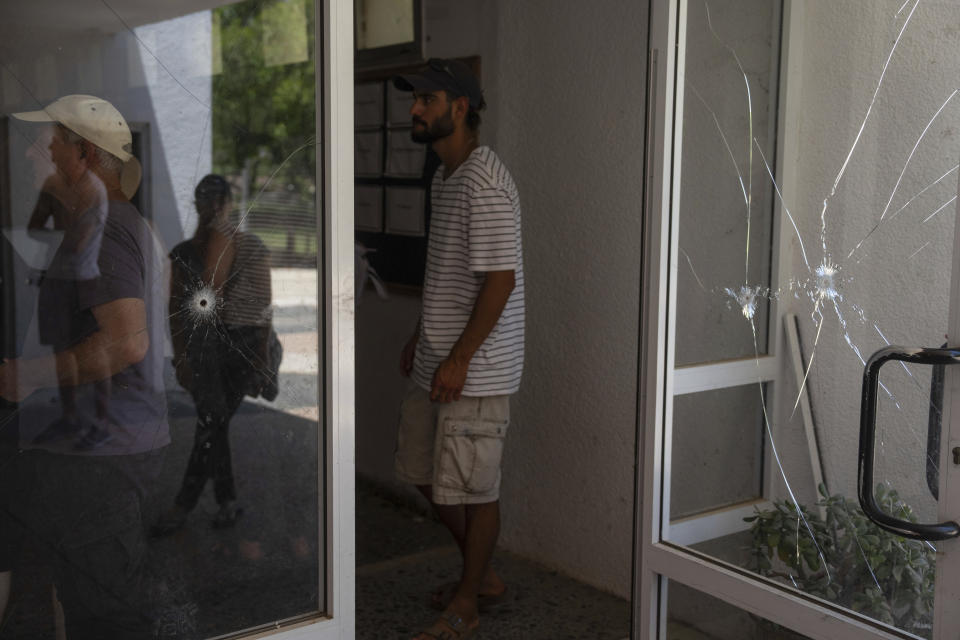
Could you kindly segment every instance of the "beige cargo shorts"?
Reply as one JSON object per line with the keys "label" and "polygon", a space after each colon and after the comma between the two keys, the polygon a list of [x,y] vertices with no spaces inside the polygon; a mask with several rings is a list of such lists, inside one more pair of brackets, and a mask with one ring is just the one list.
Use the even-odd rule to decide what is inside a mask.
{"label": "beige cargo shorts", "polygon": [[509,422],[509,396],[465,397],[450,403],[432,403],[429,392],[412,383],[401,404],[395,464],[396,476],[400,481],[417,485],[432,485],[433,502],[446,505],[490,503],[498,500],[501,480],[501,463],[506,433]]}

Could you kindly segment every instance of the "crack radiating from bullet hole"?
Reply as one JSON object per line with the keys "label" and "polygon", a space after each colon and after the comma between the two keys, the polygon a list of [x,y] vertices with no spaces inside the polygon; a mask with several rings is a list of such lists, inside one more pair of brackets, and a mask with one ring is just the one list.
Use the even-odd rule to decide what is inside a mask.
{"label": "crack radiating from bullet hole", "polygon": [[203,285],[191,294],[186,308],[189,310],[190,318],[196,325],[212,322],[216,320],[218,311],[221,306],[222,302],[215,289],[209,285]]}

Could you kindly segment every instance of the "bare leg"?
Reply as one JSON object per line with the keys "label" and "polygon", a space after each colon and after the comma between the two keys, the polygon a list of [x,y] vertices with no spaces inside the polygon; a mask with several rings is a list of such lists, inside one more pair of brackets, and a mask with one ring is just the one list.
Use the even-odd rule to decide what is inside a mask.
{"label": "bare leg", "polygon": [[[446,611],[457,615],[464,621],[466,629],[474,627],[479,618],[477,597],[486,573],[490,571],[489,563],[499,534],[500,524],[499,502],[463,506],[465,514],[465,531],[463,547],[464,567],[460,583],[453,599],[447,607]],[[427,640],[431,637],[427,634],[419,634],[416,640]]]}
{"label": "bare leg", "polygon": [[2,622],[8,602],[11,590],[11,585],[12,571],[6,571],[4,572],[0,572],[0,622]]}
{"label": "bare leg", "polygon": [[[418,489],[430,503],[438,517],[451,533],[460,549],[465,565],[467,560],[466,541],[467,519],[469,507],[462,505],[438,505],[432,501],[432,487],[428,485],[416,485]],[[490,566],[488,556],[486,565],[483,570],[481,582],[478,593],[488,595],[500,595],[507,587]],[[499,533],[499,512],[498,503],[490,503],[497,505],[497,533]]]}
{"label": "bare leg", "polygon": [[417,489],[421,492],[431,505],[441,521],[450,531],[462,553],[464,549],[465,531],[465,508],[461,505],[439,505],[434,503],[432,499],[432,489],[431,485],[417,485]]}
{"label": "bare leg", "polygon": [[462,578],[456,595],[448,608],[456,612],[467,621],[477,618],[477,596],[480,591],[485,574],[489,570],[489,564],[500,532],[500,519],[499,502],[466,505],[466,532],[464,548],[464,565]]}

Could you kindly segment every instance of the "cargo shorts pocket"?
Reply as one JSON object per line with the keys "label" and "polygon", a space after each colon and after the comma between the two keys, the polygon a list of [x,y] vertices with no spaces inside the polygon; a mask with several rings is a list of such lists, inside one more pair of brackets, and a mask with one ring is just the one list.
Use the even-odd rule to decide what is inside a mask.
{"label": "cargo shorts pocket", "polygon": [[444,487],[460,490],[466,493],[482,494],[491,491],[499,485],[500,467],[508,422],[504,420],[446,417],[443,421],[443,439],[439,453],[437,484]]}

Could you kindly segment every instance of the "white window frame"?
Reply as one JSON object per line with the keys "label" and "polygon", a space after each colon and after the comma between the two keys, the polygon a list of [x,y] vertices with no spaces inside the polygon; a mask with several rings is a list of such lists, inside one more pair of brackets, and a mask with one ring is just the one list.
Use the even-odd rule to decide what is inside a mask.
{"label": "white window frame", "polygon": [[348,0],[315,0],[316,78],[317,184],[322,185],[317,202],[318,233],[321,239],[321,276],[318,280],[318,325],[322,331],[318,356],[322,359],[319,403],[323,437],[318,452],[321,488],[319,546],[323,551],[320,567],[320,590],[325,596],[324,617],[295,624],[281,630],[261,632],[250,637],[277,640],[352,640],[355,636],[355,469],[354,270],[353,51],[353,2]]}

